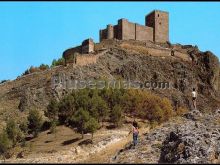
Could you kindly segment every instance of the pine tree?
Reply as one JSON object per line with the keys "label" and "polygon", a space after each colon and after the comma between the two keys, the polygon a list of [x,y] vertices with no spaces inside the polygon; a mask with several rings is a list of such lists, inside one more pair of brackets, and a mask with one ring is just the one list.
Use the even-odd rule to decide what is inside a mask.
{"label": "pine tree", "polygon": [[84,136],[84,132],[86,131],[86,122],[88,122],[90,117],[89,114],[90,113],[86,110],[82,108],[81,107],[78,111],[77,110],[73,116],[72,115],[73,126],[76,126],[78,131],[81,132],[82,138],[83,140]]}

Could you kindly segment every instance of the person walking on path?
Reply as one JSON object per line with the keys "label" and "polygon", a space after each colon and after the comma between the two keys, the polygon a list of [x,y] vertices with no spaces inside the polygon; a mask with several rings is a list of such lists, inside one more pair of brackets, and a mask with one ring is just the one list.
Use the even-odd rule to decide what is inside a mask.
{"label": "person walking on path", "polygon": [[129,133],[128,135],[131,135],[129,134],[133,133],[133,145],[136,146],[138,142],[138,137],[139,133],[138,126],[137,122],[134,120],[132,125],[132,129]]}

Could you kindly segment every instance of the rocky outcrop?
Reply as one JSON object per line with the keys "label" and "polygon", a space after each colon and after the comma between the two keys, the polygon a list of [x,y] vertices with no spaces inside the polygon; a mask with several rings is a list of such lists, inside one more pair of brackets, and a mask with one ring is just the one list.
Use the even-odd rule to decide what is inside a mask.
{"label": "rocky outcrop", "polygon": [[217,121],[213,116],[207,115],[202,122],[198,121],[197,122],[189,121],[185,124],[178,127],[176,131],[171,131],[164,141],[162,145],[160,161],[158,162],[165,163],[215,163],[220,162],[220,127],[214,122],[210,122],[210,120]]}
{"label": "rocky outcrop", "polygon": [[[174,163],[220,163],[220,123],[219,119],[220,115],[220,111],[216,110],[215,114],[203,114],[197,111],[191,112],[184,117],[174,119],[153,130],[141,137],[140,137],[138,145],[134,148],[130,143],[123,149],[119,151],[116,155],[112,157],[112,162],[115,163]],[[202,114],[198,116],[198,114]]]}

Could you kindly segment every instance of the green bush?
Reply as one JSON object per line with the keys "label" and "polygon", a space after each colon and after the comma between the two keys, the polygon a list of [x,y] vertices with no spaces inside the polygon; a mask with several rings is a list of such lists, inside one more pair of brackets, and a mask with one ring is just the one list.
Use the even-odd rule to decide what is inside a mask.
{"label": "green bush", "polygon": [[24,137],[19,127],[15,121],[13,120],[15,119],[11,119],[7,121],[6,128],[6,132],[8,136],[8,138],[12,141],[12,145],[14,146],[18,143],[16,142],[20,142]]}
{"label": "green bush", "polygon": [[33,133],[34,137],[38,136],[39,131],[40,132],[42,124],[43,124],[42,121],[42,116],[40,114],[38,110],[31,110],[29,111],[28,120],[28,127],[31,133]]}
{"label": "green bush", "polygon": [[12,146],[12,143],[10,139],[8,137],[6,130],[3,130],[2,134],[1,132],[0,135],[0,154],[3,155],[8,151],[8,148],[9,150]]}

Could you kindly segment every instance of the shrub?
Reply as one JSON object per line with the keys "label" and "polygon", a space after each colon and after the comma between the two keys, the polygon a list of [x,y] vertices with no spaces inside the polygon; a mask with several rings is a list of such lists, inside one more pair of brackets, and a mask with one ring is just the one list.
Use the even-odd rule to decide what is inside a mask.
{"label": "shrub", "polygon": [[40,132],[42,124],[42,117],[39,112],[40,111],[35,110],[31,110],[29,111],[28,120],[28,127],[31,133],[33,133],[34,137],[38,136],[39,131]]}
{"label": "shrub", "polygon": [[39,67],[39,69],[43,71],[49,69],[49,66],[44,64],[41,64]]}
{"label": "shrub", "polygon": [[29,73],[39,72],[40,70],[38,67],[34,67],[32,65],[29,69]]}
{"label": "shrub", "polygon": [[54,59],[52,62],[51,67],[62,65],[65,65],[65,59],[63,58],[59,58],[58,60]]}
{"label": "shrub", "polygon": [[21,131],[16,122],[12,119],[10,119],[9,121],[8,119],[6,126],[6,130],[8,137],[12,142],[13,146],[15,146],[17,142],[20,142],[22,140],[23,136]]}
{"label": "shrub", "polygon": [[130,89],[123,97],[123,106],[127,112],[131,113],[136,116],[138,116],[142,118],[145,118],[152,122],[153,121],[155,121],[159,123],[163,122],[167,120],[171,117],[173,116],[173,109],[170,101],[166,98],[162,98],[156,95],[149,92],[138,90]]}
{"label": "shrub", "polygon": [[9,149],[12,147],[12,143],[8,137],[6,130],[4,130],[2,131],[4,132],[0,133],[0,154],[4,155],[8,150]]}
{"label": "shrub", "polygon": [[25,136],[28,132],[28,122],[29,121],[25,120],[23,121],[19,124],[20,131],[21,130],[24,134]]}

